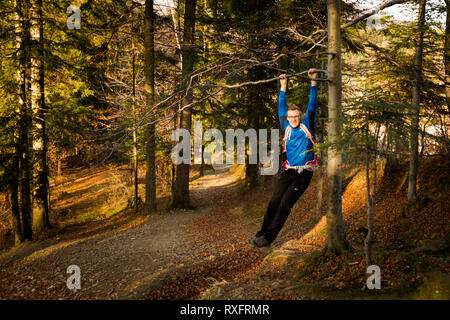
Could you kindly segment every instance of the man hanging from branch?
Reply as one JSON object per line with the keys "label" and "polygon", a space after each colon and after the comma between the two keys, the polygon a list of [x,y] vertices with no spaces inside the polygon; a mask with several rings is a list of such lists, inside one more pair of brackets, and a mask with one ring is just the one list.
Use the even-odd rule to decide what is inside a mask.
{"label": "man hanging from branch", "polygon": [[315,129],[314,124],[317,105],[317,83],[316,79],[317,75],[316,69],[312,68],[308,70],[308,75],[311,80],[309,103],[305,115],[301,121],[301,114],[300,109],[296,106],[291,106],[287,107],[286,99],[287,83],[287,78],[284,74],[279,77],[281,86],[279,96],[279,101],[278,112],[281,129],[284,134],[284,144],[283,148],[286,153],[287,160],[283,163],[282,172],[274,190],[265,215],[261,229],[256,233],[255,237],[250,239],[249,242],[259,247],[269,246],[276,238],[288,217],[293,206],[309,185],[313,174],[313,170],[317,167],[317,158],[313,149],[316,142],[315,137]]}

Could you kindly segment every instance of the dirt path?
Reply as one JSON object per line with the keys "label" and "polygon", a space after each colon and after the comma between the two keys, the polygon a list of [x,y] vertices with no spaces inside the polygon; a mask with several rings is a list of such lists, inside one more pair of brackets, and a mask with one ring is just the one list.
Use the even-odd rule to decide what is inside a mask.
{"label": "dirt path", "polygon": [[[0,299],[97,299],[200,298],[202,293],[214,284],[224,280],[232,280],[255,267],[268,251],[258,250],[245,243],[245,239],[255,232],[257,226],[247,223],[239,214],[239,203],[236,199],[236,190],[240,174],[225,167],[192,182],[191,191],[195,210],[175,210],[152,215],[147,221],[137,226],[122,230],[111,231],[100,234],[92,233],[82,237],[63,240],[52,239],[17,248],[0,256]],[[67,289],[66,282],[69,276],[66,271],[69,265],[78,265],[81,271],[81,289],[76,292]]]}

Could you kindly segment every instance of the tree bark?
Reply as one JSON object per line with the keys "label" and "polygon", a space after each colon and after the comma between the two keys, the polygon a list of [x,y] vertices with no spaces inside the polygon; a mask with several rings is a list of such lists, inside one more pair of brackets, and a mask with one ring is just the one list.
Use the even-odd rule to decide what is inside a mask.
{"label": "tree bark", "polygon": [[[176,198],[175,197],[175,193],[176,175],[176,166],[172,161],[171,164],[171,179],[172,177],[171,183],[172,199]],[[177,108],[178,110],[178,106],[177,103],[174,107],[173,126],[174,133],[178,128],[179,126],[178,115]],[[176,143],[172,143],[172,149],[175,144]],[[170,152],[172,150],[169,150],[169,154]]]}
{"label": "tree bark", "polygon": [[341,61],[341,42],[340,19],[340,0],[327,0],[328,22],[328,51],[334,53],[329,55],[328,68],[329,76],[328,89],[329,130],[328,133],[329,141],[332,145],[328,150],[327,180],[328,188],[327,214],[328,236],[327,253],[341,254],[348,248],[345,240],[343,219],[342,214],[342,159],[341,150],[337,143],[341,134],[342,128],[341,120],[342,116],[342,84]]}
{"label": "tree bark", "polygon": [[446,0],[447,15],[446,18],[446,28],[444,46],[444,51],[445,71],[445,89],[446,97],[448,112],[450,112],[450,1]]}
{"label": "tree bark", "polygon": [[177,47],[180,53],[180,58],[181,64],[183,60],[182,56],[181,47],[179,36],[180,24],[179,13],[179,9],[180,1],[178,1],[176,2],[177,6],[176,10],[177,14],[177,17],[176,17],[174,12],[174,8],[172,7],[169,8],[170,10],[172,20],[174,28],[174,33],[177,45]]}
{"label": "tree bark", "polygon": [[370,192],[370,154],[368,146],[366,149],[366,197],[367,213],[367,217],[368,221],[367,226],[368,231],[364,241],[364,250],[366,262],[366,266],[371,265],[371,253],[372,231],[372,204]]}
{"label": "tree bark", "polygon": [[[323,191],[324,169],[325,169],[324,164],[324,160],[325,154],[321,149],[318,161],[319,163],[317,175],[318,176],[317,181],[318,186],[317,193],[316,215],[316,219],[319,220],[322,216]],[[323,132],[324,128],[324,121],[320,119],[321,130],[320,130],[318,135],[319,137],[319,141],[323,141],[324,136]]]}
{"label": "tree bark", "polygon": [[13,226],[14,238],[15,245],[19,244],[23,241],[22,228],[20,218],[20,213],[18,193],[18,188],[19,178],[18,174],[19,170],[19,157],[17,153],[13,155],[12,162],[11,172],[10,193],[10,201],[12,213],[12,222]]}
{"label": "tree bark", "polygon": [[20,9],[18,0],[15,3],[15,21],[16,43],[16,48],[18,51],[16,55],[16,60],[18,64],[18,70],[16,75],[18,99],[18,107],[16,110],[16,124],[14,130],[14,154],[12,158],[10,173],[10,198],[15,245],[19,244],[24,240],[23,235],[23,227],[21,223],[21,212],[19,195],[20,189],[20,163],[22,155],[22,150],[20,142],[21,124],[21,110],[22,108],[21,103],[26,100],[21,95],[23,89],[21,88],[24,78],[21,74],[20,62],[21,60],[21,52],[23,39],[22,38],[23,35]]}
{"label": "tree bark", "polygon": [[57,177],[60,177],[62,174],[61,168],[62,162],[61,155],[59,158],[58,156],[57,165]]}
{"label": "tree bark", "polygon": [[204,145],[202,145],[202,160],[200,165],[199,174],[200,177],[203,177],[204,175],[205,164],[203,156],[204,152]]}
{"label": "tree bark", "polygon": [[136,214],[138,211],[138,156],[137,145],[137,141],[136,110],[136,87],[135,52],[135,46],[134,39],[132,39],[132,96],[133,94],[132,103],[133,130],[133,170],[134,192],[134,209]]}
{"label": "tree bark", "polygon": [[33,174],[33,210],[32,219],[34,232],[39,233],[44,231],[51,226],[49,220],[48,191],[48,175],[45,116],[44,72],[43,63],[43,23],[42,0],[30,0],[30,25],[31,47],[31,98],[32,120],[32,134],[34,163]]}
{"label": "tree bark", "polygon": [[411,121],[410,148],[410,161],[408,185],[408,201],[412,201],[416,196],[416,189],[418,165],[418,141],[420,106],[421,95],[422,73],[423,47],[423,40],[425,17],[426,0],[420,0],[419,5],[419,11],[417,27],[417,35],[416,50],[414,64],[414,81],[412,103],[418,109],[414,109]]}
{"label": "tree bark", "polygon": [[[372,264],[372,257],[371,259],[373,236],[373,217],[375,213],[376,186],[377,174],[377,149],[380,126],[378,126],[376,131],[376,135],[374,155],[374,166],[373,189],[371,195],[370,170],[370,157],[371,153],[368,145],[366,148],[366,192],[367,214],[367,234],[364,241],[364,250],[366,263],[366,267]],[[367,118],[367,144],[369,141],[369,115]]]}
{"label": "tree bark", "polygon": [[[324,181],[324,174],[325,166],[324,168],[325,160],[325,153],[322,149],[318,158],[319,165],[317,172],[318,179],[317,180],[318,187],[317,192],[316,217],[317,221],[322,218],[322,205],[323,201]],[[318,132],[319,143],[320,142],[324,141],[325,124],[323,119],[326,115],[325,114],[325,109],[320,106],[318,108],[319,111],[318,114],[320,126],[320,130]],[[325,82],[320,82],[320,88],[324,90]],[[325,60],[322,63],[322,70],[326,69]]]}
{"label": "tree bark", "polygon": [[20,192],[22,232],[24,240],[32,240],[31,202],[31,197],[30,182],[31,177],[30,168],[30,141],[29,132],[31,124],[31,112],[27,102],[26,87],[26,75],[27,61],[26,47],[29,41],[28,24],[28,17],[26,7],[26,2],[20,0],[16,0],[15,4],[16,36],[17,58],[18,58],[17,77],[16,75],[18,90],[18,137],[19,175],[19,186]]}
{"label": "tree bark", "polygon": [[[154,81],[155,60],[154,49],[154,23],[153,0],[145,0],[145,21],[144,30],[145,38],[144,42],[145,50],[145,79],[146,102],[147,108],[152,108],[155,102]],[[155,116],[149,117],[150,124],[147,125],[146,134],[146,176],[145,180],[146,186],[145,212],[148,214],[156,210],[156,183],[155,160],[155,149],[156,142],[155,129],[155,125],[153,122]]]}
{"label": "tree bark", "polygon": [[[179,50],[179,53],[181,66],[183,66],[183,56],[179,37],[178,33],[180,30],[180,7],[181,1],[177,1],[176,6],[177,4],[176,10],[177,14],[176,19],[172,7],[171,10],[171,14],[174,26],[175,34],[177,42],[177,46]],[[176,171],[176,165],[171,161],[171,184],[172,200],[175,199]],[[174,115],[173,118],[173,127],[174,133],[179,127],[179,115],[178,111],[179,105],[175,104],[173,108]],[[174,91],[178,88],[175,82],[174,87]],[[175,144],[177,143],[172,143],[172,149]]]}
{"label": "tree bark", "polygon": [[[193,72],[195,56],[194,46],[195,38],[195,14],[196,0],[185,0],[184,25],[182,52],[182,75],[186,82],[184,85],[187,87],[189,80],[187,76]],[[177,208],[191,208],[189,192],[189,174],[190,164],[181,164],[176,166],[176,178],[174,194],[174,198],[172,203],[172,207]],[[180,127],[189,131],[191,131],[192,114],[192,108],[188,107],[184,108],[184,106],[191,104],[193,100],[193,96],[192,89],[188,89],[186,96],[183,100],[183,110],[180,116]]]}
{"label": "tree bark", "polygon": [[[257,105],[262,100],[259,94],[260,87],[252,86],[247,87],[247,119],[248,127],[256,130],[260,127],[259,124],[259,118],[260,112],[257,111],[262,107]],[[248,189],[251,189],[257,187],[259,183],[258,175],[259,171],[259,164],[249,164],[250,148],[250,141],[246,148],[245,180],[245,184]],[[250,81],[254,81],[260,79],[260,75],[257,68],[254,68],[249,71]],[[256,44],[252,43],[254,41],[250,41],[252,47],[256,47]]]}

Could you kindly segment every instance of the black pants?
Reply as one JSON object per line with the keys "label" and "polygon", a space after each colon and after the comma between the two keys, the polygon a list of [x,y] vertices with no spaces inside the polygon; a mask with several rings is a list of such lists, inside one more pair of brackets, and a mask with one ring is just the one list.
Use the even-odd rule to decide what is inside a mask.
{"label": "black pants", "polygon": [[267,209],[261,229],[256,234],[257,237],[264,235],[267,241],[270,243],[274,241],[287,219],[293,206],[309,185],[312,178],[313,172],[308,170],[304,170],[299,174],[296,170],[290,169],[282,172],[273,192],[272,196]]}

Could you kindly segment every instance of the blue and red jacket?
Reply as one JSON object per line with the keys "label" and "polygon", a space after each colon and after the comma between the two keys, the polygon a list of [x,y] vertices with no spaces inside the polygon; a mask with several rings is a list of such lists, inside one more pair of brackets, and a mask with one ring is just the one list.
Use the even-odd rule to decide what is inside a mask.
{"label": "blue and red jacket", "polygon": [[[308,137],[300,125],[296,128],[292,128],[287,120],[287,113],[286,92],[280,90],[279,97],[278,113],[281,129],[285,140],[286,154],[289,167],[290,166],[302,166],[316,163],[317,159],[313,150],[314,146],[312,142]],[[315,136],[315,117],[317,106],[317,86],[310,86],[310,92],[309,101],[305,116],[301,122],[307,129],[314,138]]]}

